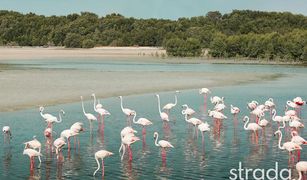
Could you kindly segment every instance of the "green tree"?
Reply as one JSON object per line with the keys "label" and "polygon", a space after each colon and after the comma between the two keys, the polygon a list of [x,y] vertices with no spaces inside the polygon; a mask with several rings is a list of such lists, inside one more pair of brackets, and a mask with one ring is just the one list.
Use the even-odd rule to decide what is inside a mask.
{"label": "green tree", "polygon": [[82,46],[81,41],[82,43],[82,36],[78,34],[72,33],[68,33],[66,36],[65,41],[64,39],[64,43],[65,47],[72,48],[81,48]]}

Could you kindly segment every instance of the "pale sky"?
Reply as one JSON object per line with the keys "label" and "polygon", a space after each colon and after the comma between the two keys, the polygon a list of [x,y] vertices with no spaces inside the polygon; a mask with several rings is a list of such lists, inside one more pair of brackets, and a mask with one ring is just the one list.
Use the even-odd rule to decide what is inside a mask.
{"label": "pale sky", "polygon": [[42,15],[66,15],[72,13],[79,13],[82,11],[86,11],[93,12],[101,16],[112,13],[119,13],[127,17],[146,18],[155,18],[176,19],[180,17],[188,17],[205,15],[208,11],[219,11],[222,13],[228,13],[235,9],[241,10],[245,9],[267,11],[275,11],[282,12],[286,11],[294,13],[307,15],[307,0],[0,0],[0,10],[12,10],[24,13],[33,12]]}

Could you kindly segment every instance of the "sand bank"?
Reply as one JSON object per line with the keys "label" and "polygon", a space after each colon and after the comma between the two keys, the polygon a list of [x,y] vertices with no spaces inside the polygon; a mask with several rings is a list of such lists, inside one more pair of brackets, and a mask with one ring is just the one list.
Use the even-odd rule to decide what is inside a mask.
{"label": "sand bank", "polygon": [[50,105],[73,102],[78,102],[81,94],[85,97],[90,98],[90,94],[94,92],[100,97],[111,97],[121,95],[127,95],[145,93],[152,93],[162,91],[189,89],[204,87],[222,86],[250,82],[254,82],[266,78],[275,77],[271,74],[251,75],[247,73],[221,73],[217,74],[213,73],[191,72],[107,72],[75,70],[41,69],[30,69],[28,70],[4,70],[0,71],[0,82],[1,86],[0,95],[0,111],[11,111],[29,108],[35,108],[41,105]]}

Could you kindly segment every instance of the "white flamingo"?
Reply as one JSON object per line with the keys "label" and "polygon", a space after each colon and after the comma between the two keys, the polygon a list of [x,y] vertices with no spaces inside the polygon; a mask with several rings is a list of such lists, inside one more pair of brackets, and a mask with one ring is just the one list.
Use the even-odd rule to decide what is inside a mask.
{"label": "white flamingo", "polygon": [[113,155],[113,153],[105,150],[99,150],[101,151],[97,151],[95,154],[95,159],[97,163],[97,167],[98,166],[94,173],[93,174],[94,177],[96,173],[100,168],[100,164],[98,159],[101,159],[102,161],[102,176],[104,176],[104,158],[108,157],[112,155]]}
{"label": "white flamingo", "polygon": [[165,105],[162,109],[167,111],[169,115],[170,110],[176,106],[177,104],[177,94],[181,91],[175,91],[175,96],[174,94],[175,98],[175,103],[169,103]]}
{"label": "white flamingo", "polygon": [[81,100],[83,113],[89,122],[90,124],[90,129],[92,132],[92,123],[93,121],[97,121],[97,119],[94,115],[90,113],[86,113],[85,110],[83,101],[83,97],[81,96],[80,95]]}
{"label": "white flamingo", "polygon": [[167,113],[161,111],[160,100],[160,98],[158,94],[156,94],[156,96],[158,100],[158,106],[160,117],[163,121],[169,122],[169,117]]}

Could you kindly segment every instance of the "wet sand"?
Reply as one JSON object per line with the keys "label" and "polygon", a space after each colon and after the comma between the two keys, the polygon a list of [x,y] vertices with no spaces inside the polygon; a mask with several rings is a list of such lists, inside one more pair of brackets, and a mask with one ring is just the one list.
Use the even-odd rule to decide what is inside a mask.
{"label": "wet sand", "polygon": [[[146,93],[153,93],[163,91],[168,91],[188,89],[195,89],[203,87],[212,87],[232,85],[244,83],[253,83],[257,81],[268,80],[279,77],[275,74],[264,74],[258,75],[247,73],[225,73],[221,72],[217,73],[201,72],[173,72],[153,71],[149,72],[127,71],[102,71],[63,69],[42,69],[20,68],[10,65],[2,64],[0,67],[0,83],[1,87],[0,94],[0,112],[20,110],[30,108],[36,108],[41,105],[45,106],[80,101],[80,95],[83,95],[86,99],[90,98],[91,93],[95,92],[99,98],[113,97],[120,95],[128,95]],[[50,60],[60,58],[72,60],[77,59],[87,59],[94,58],[100,61],[108,60],[117,61],[129,60],[142,62],[185,63],[199,63],[204,61],[199,59],[163,59],[150,56],[156,53],[165,53],[163,49],[147,47],[135,47],[129,48],[125,47],[113,48],[108,47],[91,49],[77,49],[49,48],[2,48],[0,50],[0,63],[5,63],[18,60],[26,60],[35,61],[36,59],[45,60],[50,58]]]}
{"label": "wet sand", "polygon": [[259,81],[263,79],[269,79],[276,78],[276,75],[269,74],[253,75],[246,73],[218,73],[186,72],[104,72],[85,70],[69,70],[47,69],[31,69],[27,70],[4,70],[0,71],[0,82],[1,86],[0,97],[0,111],[12,111],[30,108],[35,108],[41,105],[45,106],[63,103],[76,102],[80,101],[80,95],[83,95],[86,99],[90,98],[91,93],[95,92],[99,98],[112,97],[120,95],[128,95],[146,93],[153,93],[163,91],[190,89],[205,87],[211,87],[231,85]]}

